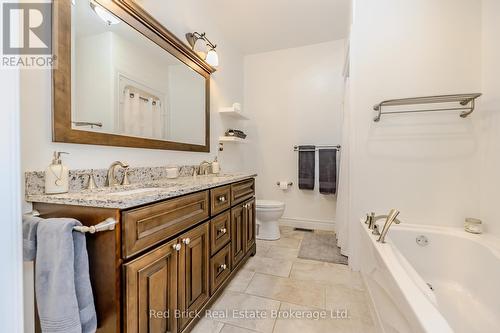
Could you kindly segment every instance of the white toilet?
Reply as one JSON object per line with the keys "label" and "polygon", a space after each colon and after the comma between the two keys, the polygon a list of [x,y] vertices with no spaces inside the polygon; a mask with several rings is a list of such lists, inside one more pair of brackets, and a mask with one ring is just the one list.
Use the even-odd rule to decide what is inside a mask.
{"label": "white toilet", "polygon": [[280,237],[280,233],[278,221],[284,213],[285,203],[277,201],[265,200],[256,200],[256,215],[257,231],[256,238],[264,240],[278,240]]}

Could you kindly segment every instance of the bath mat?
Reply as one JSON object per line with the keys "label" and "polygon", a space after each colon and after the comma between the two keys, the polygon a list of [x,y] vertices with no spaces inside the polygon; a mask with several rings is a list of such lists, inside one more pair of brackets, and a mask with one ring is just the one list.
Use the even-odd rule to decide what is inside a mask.
{"label": "bath mat", "polygon": [[300,248],[298,258],[334,263],[348,265],[348,258],[340,253],[340,249],[337,245],[337,240],[334,233],[318,232],[312,233],[305,233]]}

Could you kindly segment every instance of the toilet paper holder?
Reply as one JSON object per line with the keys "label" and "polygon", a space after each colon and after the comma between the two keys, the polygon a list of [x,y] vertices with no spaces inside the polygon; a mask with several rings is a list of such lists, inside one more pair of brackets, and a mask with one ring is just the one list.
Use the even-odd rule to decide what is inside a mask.
{"label": "toilet paper holder", "polygon": [[[291,186],[293,185],[293,182],[290,182],[286,185]],[[276,184],[278,186],[280,186],[280,181],[277,181]]]}

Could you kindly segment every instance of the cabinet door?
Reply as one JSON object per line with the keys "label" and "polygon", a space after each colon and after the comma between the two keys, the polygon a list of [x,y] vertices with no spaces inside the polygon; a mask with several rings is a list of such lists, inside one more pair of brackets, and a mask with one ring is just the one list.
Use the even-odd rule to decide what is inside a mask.
{"label": "cabinet door", "polygon": [[181,330],[188,324],[193,317],[195,311],[200,310],[209,297],[209,223],[207,222],[180,236],[181,247],[179,261],[179,309],[182,313],[179,317],[179,325]]}
{"label": "cabinet door", "polygon": [[244,234],[245,238],[245,252],[248,252],[255,243],[256,232],[255,211],[256,206],[255,205],[255,199],[250,199],[252,200],[247,201],[243,206],[245,210],[245,224],[244,222],[245,230]]}
{"label": "cabinet door", "polygon": [[243,204],[241,204],[236,206],[231,209],[231,234],[232,256],[232,267],[234,268],[243,258],[245,254],[245,229],[246,211],[243,207]]}
{"label": "cabinet door", "polygon": [[177,332],[177,324],[175,319],[174,312],[177,308],[177,285],[178,263],[178,252],[174,249],[175,241],[166,244],[124,265],[125,277],[124,275],[125,292],[124,303],[125,333],[152,333]]}

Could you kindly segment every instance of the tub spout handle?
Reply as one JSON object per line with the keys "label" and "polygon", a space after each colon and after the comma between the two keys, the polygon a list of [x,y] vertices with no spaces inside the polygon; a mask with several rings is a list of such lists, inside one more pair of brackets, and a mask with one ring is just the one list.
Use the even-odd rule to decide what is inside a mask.
{"label": "tub spout handle", "polygon": [[385,238],[393,222],[394,223],[399,224],[400,222],[397,218],[400,213],[399,211],[395,209],[391,209],[391,210],[387,216],[387,218],[381,233],[378,239],[378,242],[383,243],[385,243]]}

